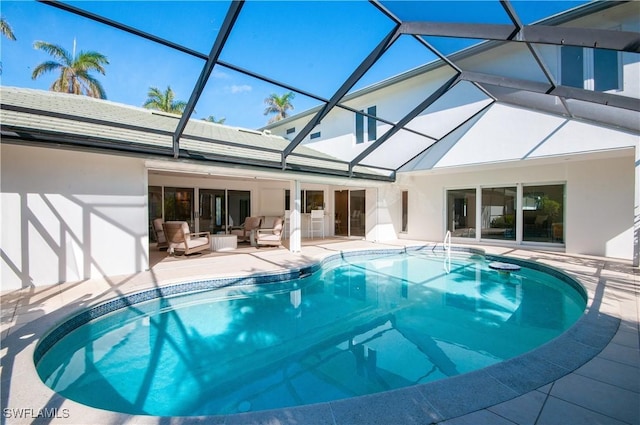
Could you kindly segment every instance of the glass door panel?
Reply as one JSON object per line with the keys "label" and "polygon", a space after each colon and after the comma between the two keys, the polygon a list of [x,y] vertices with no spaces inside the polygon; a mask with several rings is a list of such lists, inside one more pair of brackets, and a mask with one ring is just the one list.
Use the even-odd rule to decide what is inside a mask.
{"label": "glass door panel", "polygon": [[226,196],[224,190],[204,189],[200,189],[199,194],[200,203],[199,204],[199,231],[207,231],[213,234],[220,233],[226,233],[227,226],[226,223]]}
{"label": "glass door panel", "polygon": [[365,190],[357,190],[353,191],[350,191],[350,236],[365,236],[365,202],[366,198],[365,194]]}
{"label": "glass door panel", "polygon": [[159,186],[149,186],[148,191],[148,211],[149,237],[151,242],[157,242],[156,238],[156,234],[153,228],[153,220],[157,218],[162,218],[162,188]]}
{"label": "glass door panel", "polygon": [[517,191],[516,187],[502,187],[500,188],[482,188],[482,222],[481,237],[487,239],[516,240],[516,205]]}
{"label": "glass door panel", "polygon": [[348,236],[348,227],[349,207],[348,203],[349,195],[348,197],[349,192],[345,190],[334,191],[334,205],[335,209],[334,226],[334,234],[337,236]]}
{"label": "glass door panel", "polygon": [[239,191],[231,190],[227,192],[228,200],[228,226],[239,226],[243,224],[246,218],[251,215],[250,200],[250,191]]}
{"label": "glass door panel", "polygon": [[564,185],[541,185],[537,186],[523,186],[523,240],[531,242],[564,243]]}
{"label": "glass door panel", "polygon": [[309,213],[313,210],[324,209],[325,204],[324,199],[324,191],[308,190],[305,193],[304,203],[305,207],[304,213]]}
{"label": "glass door panel", "polygon": [[476,228],[476,189],[462,189],[458,190],[447,190],[447,229],[453,237],[460,237],[475,238]]}
{"label": "glass door panel", "polygon": [[194,222],[194,188],[180,188],[164,187],[164,203],[165,221],[184,221],[188,222],[191,231],[195,231]]}

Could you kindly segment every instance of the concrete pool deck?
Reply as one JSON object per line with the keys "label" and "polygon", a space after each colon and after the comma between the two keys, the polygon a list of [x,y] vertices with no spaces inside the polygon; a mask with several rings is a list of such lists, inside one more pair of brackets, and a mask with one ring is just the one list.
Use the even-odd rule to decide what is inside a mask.
{"label": "concrete pool deck", "polygon": [[209,253],[191,258],[169,258],[155,250],[150,251],[152,269],[137,274],[2,292],[1,338],[1,422],[8,424],[270,424],[321,424],[336,425],[359,424],[522,424],[640,424],[640,335],[639,328],[640,294],[640,272],[627,261],[598,257],[578,256],[538,249],[523,249],[519,247],[473,246],[488,253],[533,261],[563,270],[581,283],[588,293],[587,311],[577,324],[559,337],[532,352],[482,370],[431,383],[373,395],[306,406],[225,416],[199,417],[169,417],[135,416],[110,412],[81,405],[58,395],[41,382],[33,365],[33,353],[38,341],[54,326],[73,313],[121,295],[184,281],[216,277],[239,276],[302,267],[336,252],[430,244],[424,242],[400,240],[382,243],[340,239],[304,241],[302,254],[292,254],[287,249],[242,247],[232,252]]}

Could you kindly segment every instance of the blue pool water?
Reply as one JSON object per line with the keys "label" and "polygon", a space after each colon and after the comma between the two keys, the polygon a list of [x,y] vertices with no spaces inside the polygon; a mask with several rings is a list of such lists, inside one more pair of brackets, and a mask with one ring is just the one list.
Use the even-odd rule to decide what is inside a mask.
{"label": "blue pool water", "polygon": [[505,273],[489,269],[487,260],[479,256],[452,257],[449,262],[433,253],[415,253],[356,256],[329,262],[318,271],[300,280],[269,284],[234,286],[208,291],[164,297],[119,309],[89,322],[66,334],[36,359],[38,372],[47,385],[66,397],[90,406],[127,413],[170,416],[225,414],[307,404],[363,395],[424,383],[479,369],[529,351],[562,333],[582,315],[586,302],[584,294],[574,285],[546,273],[524,267],[519,272]]}

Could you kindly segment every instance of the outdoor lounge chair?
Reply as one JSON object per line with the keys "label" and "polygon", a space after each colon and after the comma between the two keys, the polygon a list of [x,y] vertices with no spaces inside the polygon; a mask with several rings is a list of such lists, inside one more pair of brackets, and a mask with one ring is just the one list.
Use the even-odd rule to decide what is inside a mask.
{"label": "outdoor lounge chair", "polygon": [[242,225],[231,229],[231,234],[235,234],[238,238],[238,242],[249,242],[251,239],[251,232],[255,230],[260,228],[262,221],[262,217],[258,216],[253,217],[247,217]]}
{"label": "outdoor lounge chair", "polygon": [[157,244],[157,248],[160,250],[167,249],[168,245],[164,232],[163,227],[163,218],[155,218],[152,223],[152,229],[154,233]]}
{"label": "outdoor lounge chair", "polygon": [[191,254],[205,250],[209,250],[211,247],[211,238],[209,232],[190,233],[188,223],[184,221],[168,221],[163,224],[163,229],[168,245],[168,251],[171,256],[177,251],[182,251],[186,255]]}
{"label": "outdoor lounge chair", "polygon": [[280,246],[282,238],[283,230],[283,226],[284,220],[280,217],[274,221],[274,227],[269,229],[262,229],[262,228],[255,230],[254,239],[252,242],[252,246],[254,243],[256,247],[260,247],[261,245]]}

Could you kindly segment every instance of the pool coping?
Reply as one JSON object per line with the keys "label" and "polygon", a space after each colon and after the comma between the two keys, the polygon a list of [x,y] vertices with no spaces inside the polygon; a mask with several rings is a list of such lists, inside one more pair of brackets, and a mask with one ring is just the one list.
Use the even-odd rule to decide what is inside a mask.
{"label": "pool coping", "polygon": [[[436,423],[488,408],[540,388],[571,373],[595,357],[611,340],[621,323],[620,305],[617,298],[605,295],[604,282],[600,279],[593,280],[578,271],[563,272],[579,282],[588,294],[587,307],[583,316],[567,331],[537,349],[493,366],[443,380],[375,394],[310,405],[229,415],[189,417],[173,417],[180,423],[247,424],[343,424]],[[71,411],[73,418],[83,417],[83,423],[164,423],[161,417],[123,414],[88,407],[64,398],[46,387],[38,377],[33,362],[36,345],[55,324],[69,318],[69,306],[64,306],[48,314],[49,326],[45,329],[37,329],[33,337],[20,353],[20,362],[14,360],[13,369],[21,372],[10,377],[3,375],[2,381],[19,378],[30,384],[29,389],[20,384],[10,388],[12,392],[28,392],[34,399],[33,404],[55,409],[56,416],[62,411],[62,417],[46,418],[44,423],[73,423],[64,414]],[[43,409],[32,409],[31,418],[12,418],[11,423],[32,423],[35,415],[41,414]],[[513,256],[508,253],[499,256],[515,262],[524,260],[514,252]],[[483,248],[471,247],[489,259],[492,255]],[[418,249],[434,249],[438,244],[424,244]],[[536,260],[527,259],[527,265],[540,263]],[[599,258],[602,263],[616,260]],[[354,249],[360,256],[365,249]],[[2,423],[9,423],[3,414]],[[543,251],[530,250],[531,254]],[[341,255],[350,251],[340,251]]]}

